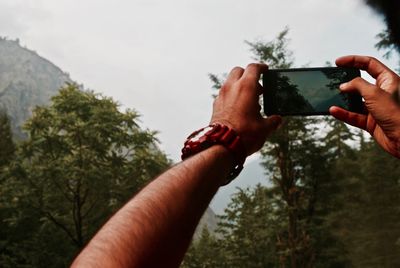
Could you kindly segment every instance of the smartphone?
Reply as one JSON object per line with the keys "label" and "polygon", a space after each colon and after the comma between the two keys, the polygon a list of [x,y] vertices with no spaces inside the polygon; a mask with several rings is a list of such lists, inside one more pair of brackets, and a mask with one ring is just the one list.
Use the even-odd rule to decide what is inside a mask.
{"label": "smartphone", "polygon": [[339,88],[340,84],[347,82],[355,78],[360,76],[360,70],[355,68],[337,67],[323,67],[321,68],[274,69],[268,70],[263,76],[263,82],[264,90],[263,94],[264,102],[264,111],[266,115],[270,115],[274,114],[281,115],[328,115],[330,106],[338,106],[350,111],[358,113],[364,113],[364,104],[361,96],[357,93],[340,93]]}

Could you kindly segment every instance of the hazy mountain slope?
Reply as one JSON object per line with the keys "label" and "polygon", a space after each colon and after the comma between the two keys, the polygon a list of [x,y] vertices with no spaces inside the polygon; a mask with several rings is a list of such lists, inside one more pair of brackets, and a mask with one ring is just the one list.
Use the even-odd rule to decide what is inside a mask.
{"label": "hazy mountain slope", "polygon": [[21,126],[30,115],[33,108],[37,105],[42,105],[47,103],[50,97],[56,94],[59,88],[67,82],[72,82],[68,75],[59,68],[49,61],[41,57],[35,52],[27,49],[21,46],[18,41],[8,40],[4,38],[0,38],[0,109],[5,109],[11,118],[14,134],[18,137],[22,137]]}
{"label": "hazy mountain slope", "polygon": [[214,233],[217,227],[218,220],[215,214],[211,208],[209,206],[203,215],[197,227],[195,232],[194,237],[195,240],[199,238],[201,234],[204,227],[207,227],[210,232],[213,233]]}
{"label": "hazy mountain slope", "polygon": [[259,183],[266,186],[270,185],[270,183],[267,179],[268,176],[265,173],[266,171],[261,165],[262,160],[258,157],[251,158],[253,159],[248,159],[243,170],[237,178],[229,184],[225,186],[220,188],[213,200],[211,206],[216,214],[219,215],[223,214],[224,210],[230,202],[232,195],[238,191],[238,188],[245,188],[249,187],[252,188]]}

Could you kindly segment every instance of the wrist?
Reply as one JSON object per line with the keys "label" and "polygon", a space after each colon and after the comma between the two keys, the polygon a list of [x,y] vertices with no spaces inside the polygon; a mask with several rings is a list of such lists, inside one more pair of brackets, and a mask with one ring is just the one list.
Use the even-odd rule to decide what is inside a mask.
{"label": "wrist", "polygon": [[214,123],[206,127],[192,133],[187,139],[182,150],[182,160],[215,146],[222,147],[224,148],[224,152],[228,153],[234,162],[234,166],[231,171],[227,179],[223,185],[225,185],[238,176],[242,169],[247,156],[245,148],[239,135],[230,127],[218,123]]}
{"label": "wrist", "polygon": [[227,179],[236,165],[236,161],[234,157],[230,151],[225,147],[221,145],[214,145],[199,153],[198,155],[203,158],[203,161],[210,161],[216,164],[220,173],[220,177],[216,178],[218,181],[218,186],[223,186],[227,184]]}

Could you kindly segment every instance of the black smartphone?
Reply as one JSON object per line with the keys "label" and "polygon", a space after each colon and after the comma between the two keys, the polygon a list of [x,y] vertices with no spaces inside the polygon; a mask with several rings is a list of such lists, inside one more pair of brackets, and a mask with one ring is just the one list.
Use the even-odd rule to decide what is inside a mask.
{"label": "black smartphone", "polygon": [[347,82],[355,78],[360,76],[360,70],[355,68],[333,67],[324,67],[320,68],[275,69],[269,70],[263,75],[263,82],[264,90],[263,94],[264,100],[264,113],[267,115],[277,114],[278,115],[328,115],[330,106],[338,106],[350,111],[358,113],[364,113],[364,104],[360,95],[356,93],[340,93],[339,88],[340,84]]}

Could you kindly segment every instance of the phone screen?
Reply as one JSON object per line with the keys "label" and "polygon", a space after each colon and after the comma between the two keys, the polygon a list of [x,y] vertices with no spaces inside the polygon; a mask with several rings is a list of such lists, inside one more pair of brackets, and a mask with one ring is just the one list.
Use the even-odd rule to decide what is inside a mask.
{"label": "phone screen", "polygon": [[264,110],[267,115],[273,114],[286,115],[322,115],[329,114],[329,108],[332,106],[338,106],[351,111],[361,112],[363,106],[361,97],[357,94],[344,94],[339,91],[340,84],[351,80],[361,75],[359,69],[349,68],[328,67],[330,68],[311,68],[279,70],[270,70],[263,75],[264,93]]}

